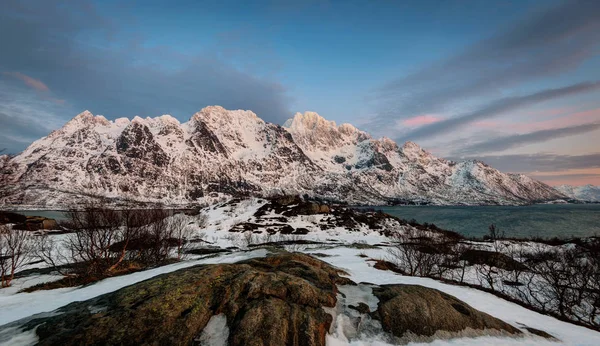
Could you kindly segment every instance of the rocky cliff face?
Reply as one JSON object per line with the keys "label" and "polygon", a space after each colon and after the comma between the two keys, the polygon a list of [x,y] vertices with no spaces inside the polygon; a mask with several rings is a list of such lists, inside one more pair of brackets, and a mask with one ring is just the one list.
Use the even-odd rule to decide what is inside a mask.
{"label": "rocky cliff face", "polygon": [[215,193],[265,196],[277,194],[302,194],[352,203],[377,204],[393,201],[424,202],[439,204],[516,204],[565,197],[553,188],[524,176],[504,174],[478,161],[456,163],[435,157],[414,143],[409,142],[400,147],[390,139],[376,139],[348,124],[338,126],[314,113],[297,114],[283,126],[267,123],[249,111],[229,111],[217,106],[203,108],[184,124],[169,115],[153,118],[118,119],[111,121],[86,111],[78,115],[62,128],[35,142],[17,157],[0,159],[0,203],[5,205],[22,204],[41,206],[65,205],[96,196],[144,201],[160,201],[168,204],[193,202]]}

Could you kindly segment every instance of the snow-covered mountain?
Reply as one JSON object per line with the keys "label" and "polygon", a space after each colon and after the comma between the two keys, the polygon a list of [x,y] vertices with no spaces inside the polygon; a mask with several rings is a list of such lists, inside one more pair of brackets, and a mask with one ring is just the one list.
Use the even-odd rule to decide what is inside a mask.
{"label": "snow-covered mountain", "polygon": [[184,124],[169,115],[152,118],[122,118],[111,121],[86,111],[78,115],[60,129],[35,142],[15,158],[0,157],[0,204],[48,206],[71,204],[92,195],[141,201],[160,201],[168,204],[193,202],[216,194],[268,196],[278,194],[300,194],[352,203],[371,204],[404,201],[444,204],[519,204],[565,197],[551,187],[522,175],[504,174],[479,161],[453,162],[435,157],[410,141],[400,147],[388,138],[376,139],[348,124],[337,125],[312,112],[297,114],[282,126],[265,122],[250,111],[236,110],[230,111],[218,106],[203,108]]}
{"label": "snow-covered mountain", "polygon": [[555,187],[556,190],[570,198],[588,202],[600,202],[600,186],[596,186],[589,184],[588,185],[580,186],[562,185]]}

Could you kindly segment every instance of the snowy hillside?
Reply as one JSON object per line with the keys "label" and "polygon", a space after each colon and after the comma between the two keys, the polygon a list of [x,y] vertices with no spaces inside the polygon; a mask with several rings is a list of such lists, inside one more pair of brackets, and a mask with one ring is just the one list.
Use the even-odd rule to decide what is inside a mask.
{"label": "snowy hillside", "polygon": [[588,184],[589,185],[580,186],[562,185],[555,187],[556,190],[570,198],[588,202],[600,202],[600,186],[595,186]]}
{"label": "snowy hillside", "polygon": [[62,128],[35,142],[13,159],[0,158],[0,205],[24,205],[38,207],[48,207],[66,205],[95,196],[143,202],[158,201],[168,204],[183,204],[202,201],[224,195],[246,195],[267,196],[279,194],[306,194],[310,196],[358,204],[379,204],[391,202],[412,202],[442,204],[520,204],[564,197],[553,188],[524,176],[504,174],[478,161],[456,163],[435,157],[411,141],[400,146],[388,138],[376,139],[348,124],[338,126],[314,113],[297,114],[283,126],[267,123],[250,111],[230,111],[217,106],[203,108],[184,124],[169,115],[152,118],[122,118],[111,121],[86,111],[78,115]]}

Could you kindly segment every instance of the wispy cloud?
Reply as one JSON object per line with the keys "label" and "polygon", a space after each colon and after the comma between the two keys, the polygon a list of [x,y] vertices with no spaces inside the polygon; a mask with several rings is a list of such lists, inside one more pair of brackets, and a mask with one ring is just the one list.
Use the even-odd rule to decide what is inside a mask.
{"label": "wispy cloud", "polygon": [[[558,172],[530,173],[529,176],[533,178],[554,186],[565,184],[574,185],[580,185],[591,184],[600,186],[600,169],[590,169],[586,170],[562,171]],[[579,173],[581,172],[590,172],[588,173]]]}
{"label": "wispy cloud", "polygon": [[501,151],[508,149],[522,146],[528,144],[544,142],[558,138],[572,136],[590,132],[600,129],[600,123],[592,123],[574,126],[543,130],[522,134],[518,134],[494,138],[487,141],[476,143],[468,146],[461,149],[460,154],[467,155],[477,153],[481,153]]}
{"label": "wispy cloud", "polygon": [[31,77],[19,72],[3,72],[4,75],[13,77],[22,81],[25,85],[38,91],[45,92],[49,92],[50,90],[46,84],[39,80]]}
{"label": "wispy cloud", "polygon": [[536,93],[523,96],[509,97],[494,101],[480,109],[421,127],[404,135],[398,139],[399,141],[414,140],[420,139],[454,131],[461,126],[480,120],[490,118],[523,107],[536,104],[544,101],[590,91],[600,89],[600,82],[584,82],[560,88],[543,90]]}
{"label": "wispy cloud", "polygon": [[53,130],[61,126],[63,122],[61,114],[65,109],[63,105],[59,105],[47,98],[40,97],[34,92],[15,87],[0,79],[0,149],[4,148],[10,153],[18,153],[27,145],[33,141],[47,135]]}
{"label": "wispy cloud", "polygon": [[581,155],[563,155],[546,153],[526,154],[504,155],[475,155],[467,157],[449,157],[449,159],[454,160],[476,159],[485,162],[498,169],[508,172],[550,172],[577,169],[583,169],[600,168],[600,152],[596,153]]}
{"label": "wispy cloud", "polygon": [[540,121],[516,123],[509,124],[509,127],[515,130],[524,131],[532,131],[580,125],[592,122],[600,122],[600,108],[597,108],[573,113],[562,116]]}
{"label": "wispy cloud", "polygon": [[415,127],[429,124],[444,120],[443,119],[443,118],[438,116],[429,114],[425,114],[402,120],[402,124],[405,126],[411,127]]}
{"label": "wispy cloud", "polygon": [[[14,83],[25,84],[38,92],[41,100],[68,108],[59,113],[64,123],[82,109],[89,109],[95,113],[104,114],[110,118],[136,115],[151,116],[170,113],[185,120],[202,107],[215,104],[231,109],[251,109],[267,121],[281,123],[289,117],[292,99],[283,85],[272,75],[246,70],[236,59],[210,47],[200,53],[185,53],[168,46],[152,46],[150,38],[123,28],[98,12],[92,2],[82,0],[65,5],[60,1],[37,1],[26,3],[14,0],[3,1],[0,13],[0,47],[11,54],[0,54],[0,71],[8,71]],[[33,113],[46,111],[43,109],[35,109],[36,103],[26,105]],[[43,82],[33,76],[43,76]],[[119,13],[125,17],[129,13]]]}
{"label": "wispy cloud", "polygon": [[577,67],[598,53],[597,48],[600,44],[596,36],[600,29],[600,1],[573,0],[564,2],[552,7],[533,12],[518,22],[511,23],[491,37],[471,45],[458,54],[425,67],[414,73],[392,80],[378,89],[376,93],[384,103],[378,125],[384,124],[389,117],[404,117],[418,114],[445,111],[445,107],[454,103],[460,103],[475,97],[494,97],[510,87],[529,82],[545,77],[558,75]]}

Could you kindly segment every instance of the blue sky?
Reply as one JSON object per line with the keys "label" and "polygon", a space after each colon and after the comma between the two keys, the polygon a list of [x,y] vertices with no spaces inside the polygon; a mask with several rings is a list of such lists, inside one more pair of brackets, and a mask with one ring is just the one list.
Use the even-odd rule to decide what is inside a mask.
{"label": "blue sky", "polygon": [[452,159],[482,159],[502,170],[527,173],[549,183],[600,184],[600,85],[600,42],[600,2],[539,0],[535,1],[262,1],[247,2],[225,1],[5,1],[0,16],[0,45],[5,53],[0,56],[0,145],[15,153],[85,109],[110,118],[171,114],[184,121],[204,106],[218,104],[228,108],[251,109],[267,121],[282,123],[296,112],[315,111],[331,121],[352,123],[376,136],[386,136],[398,141],[413,140],[435,154]]}

